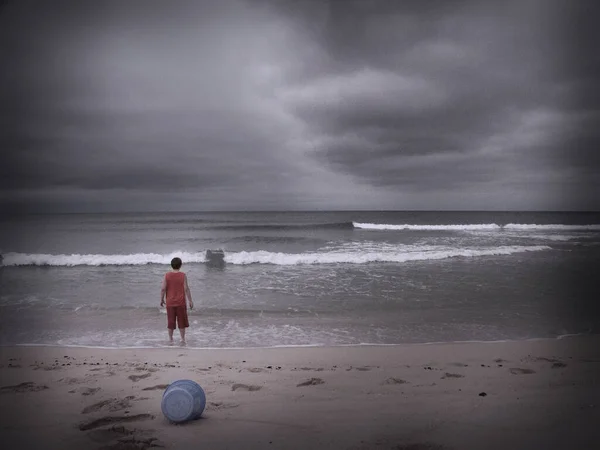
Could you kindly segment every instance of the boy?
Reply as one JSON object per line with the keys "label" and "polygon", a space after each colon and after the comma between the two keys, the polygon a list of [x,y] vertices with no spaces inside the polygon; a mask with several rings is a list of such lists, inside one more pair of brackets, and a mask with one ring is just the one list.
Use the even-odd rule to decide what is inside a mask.
{"label": "boy", "polygon": [[170,343],[173,343],[173,333],[177,322],[179,330],[182,344],[185,344],[185,330],[189,325],[186,306],[186,295],[189,302],[190,309],[194,309],[186,274],[180,271],[182,264],[182,260],[176,256],[171,262],[172,271],[166,273],[162,282],[160,307],[165,306],[165,295],[166,297],[167,324]]}

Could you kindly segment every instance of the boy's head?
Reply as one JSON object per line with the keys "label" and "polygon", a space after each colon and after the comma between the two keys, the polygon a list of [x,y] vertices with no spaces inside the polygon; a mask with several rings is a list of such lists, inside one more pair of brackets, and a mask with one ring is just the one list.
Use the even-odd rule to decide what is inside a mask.
{"label": "boy's head", "polygon": [[176,257],[171,260],[171,266],[174,270],[178,270],[180,269],[182,265],[182,261],[180,258]]}

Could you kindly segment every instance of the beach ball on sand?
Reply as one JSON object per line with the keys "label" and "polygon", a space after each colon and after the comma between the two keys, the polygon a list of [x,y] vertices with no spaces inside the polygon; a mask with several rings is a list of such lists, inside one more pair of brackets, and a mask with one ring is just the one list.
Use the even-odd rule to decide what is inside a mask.
{"label": "beach ball on sand", "polygon": [[201,415],[206,405],[206,396],[201,386],[197,383],[191,380],[177,380],[169,385],[164,391],[161,402],[161,409],[166,418],[175,423],[180,423],[200,418]]}

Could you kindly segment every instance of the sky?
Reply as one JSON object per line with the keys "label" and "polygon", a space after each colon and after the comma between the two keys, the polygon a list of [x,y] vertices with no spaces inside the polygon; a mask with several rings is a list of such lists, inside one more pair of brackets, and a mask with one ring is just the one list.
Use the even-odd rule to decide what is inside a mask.
{"label": "sky", "polygon": [[8,0],[0,9],[0,212],[188,211],[232,210],[600,210],[600,62],[597,2],[545,0],[474,1],[282,0],[161,1],[149,0],[57,1]]}

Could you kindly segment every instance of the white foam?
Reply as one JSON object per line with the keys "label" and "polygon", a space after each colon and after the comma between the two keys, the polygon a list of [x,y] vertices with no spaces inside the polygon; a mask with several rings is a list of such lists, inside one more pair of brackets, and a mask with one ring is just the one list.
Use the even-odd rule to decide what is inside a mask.
{"label": "white foam", "polygon": [[113,254],[109,255],[99,254],[56,254],[58,255],[47,254],[6,253],[4,256],[3,266],[10,266],[34,265],[38,266],[66,266],[87,265],[91,266],[112,265],[134,265],[157,264],[169,265],[172,258],[177,257],[181,258],[186,262],[205,262],[205,253],[174,252],[167,254],[146,253],[130,254]]}
{"label": "white foam", "polygon": [[501,225],[493,223],[485,224],[455,224],[439,225],[417,224],[381,224],[352,222],[355,228],[371,230],[412,230],[435,231],[457,231],[488,230],[490,231],[497,230],[582,230],[593,231],[600,230],[600,224],[580,224],[576,225],[558,224],[522,224],[510,223],[505,225]]}
{"label": "white foam", "polygon": [[[0,345],[0,347],[37,347],[60,348],[77,348],[107,350],[140,350],[145,349],[154,350],[171,349],[181,351],[182,349],[208,351],[215,350],[222,351],[260,349],[325,348],[370,347],[415,347],[422,346],[464,344],[480,344],[484,345],[529,342],[548,342],[576,337],[596,336],[592,333],[574,333],[555,336],[536,337],[494,340],[460,340],[390,343],[367,342],[351,343],[346,344],[342,343],[285,344],[273,345],[224,346],[220,347],[210,346],[194,346],[189,344],[184,347],[177,345],[164,344],[144,345],[116,345],[111,346],[96,344],[75,344],[62,342],[58,343],[24,343]],[[160,339],[147,339],[146,341],[164,342],[165,338]]]}
{"label": "white foam", "polygon": [[444,230],[455,231],[482,230],[492,230],[501,229],[500,225],[494,224],[461,224],[439,225],[427,225],[405,224],[385,224],[363,223],[353,222],[353,226],[356,228],[371,230],[421,230],[440,231]]}
{"label": "white foam", "polygon": [[[375,262],[400,262],[443,259],[454,257],[469,257],[503,255],[509,255],[514,253],[545,250],[551,249],[547,246],[506,246],[479,248],[467,248],[440,246],[393,246],[387,245],[380,248],[373,246],[359,247],[355,249],[348,248],[296,254],[264,251],[265,250],[225,253],[225,263],[237,265],[258,264],[289,265],[331,264],[341,263],[360,264]],[[79,255],[81,254],[63,255],[8,253],[5,257],[4,265],[9,266],[41,265],[48,266],[68,266],[87,265],[91,266],[112,265],[132,265],[161,264],[168,265],[173,257],[180,256],[186,263],[191,262],[205,263],[204,254],[179,252],[164,255],[156,254],[107,255],[97,254]]]}
{"label": "white foam", "polygon": [[509,223],[504,226],[504,229],[515,230],[559,230],[557,231],[566,230],[584,230],[593,231],[600,230],[600,224],[582,224],[578,225],[556,224],[519,224]]}
{"label": "white foam", "polygon": [[[556,230],[545,230],[548,232],[537,232],[534,230],[513,230],[511,231],[506,230],[502,231],[502,238],[532,239],[559,242],[564,242],[576,240],[581,238],[582,234],[553,234]],[[469,231],[469,235],[475,236],[490,237],[490,233],[486,231]]]}
{"label": "white foam", "polygon": [[469,257],[503,255],[509,255],[515,253],[546,250],[552,249],[547,246],[507,246],[471,249],[463,248],[451,248],[441,247],[437,250],[432,250],[432,246],[428,246],[425,250],[400,251],[347,252],[307,253],[294,254],[269,252],[265,251],[229,253],[224,256],[227,263],[244,265],[249,264],[297,265],[306,264],[333,264],[337,263],[360,264],[375,262],[394,262],[398,263],[411,261],[434,260],[456,257]]}

